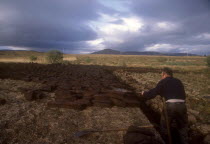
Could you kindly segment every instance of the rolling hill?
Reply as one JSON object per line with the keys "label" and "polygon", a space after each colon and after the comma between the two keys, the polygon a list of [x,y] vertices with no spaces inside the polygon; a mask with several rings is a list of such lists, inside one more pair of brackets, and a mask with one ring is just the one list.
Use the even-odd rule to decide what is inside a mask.
{"label": "rolling hill", "polygon": [[134,51],[127,51],[123,52],[110,49],[106,49],[99,51],[98,51],[90,54],[105,54],[120,55],[156,55],[171,56],[199,56],[195,54],[185,53],[164,53],[149,51],[140,52]]}
{"label": "rolling hill", "polygon": [[121,54],[121,52],[119,51],[114,50],[110,49],[106,49],[99,51],[92,53],[93,54],[112,54],[116,55],[117,54]]}

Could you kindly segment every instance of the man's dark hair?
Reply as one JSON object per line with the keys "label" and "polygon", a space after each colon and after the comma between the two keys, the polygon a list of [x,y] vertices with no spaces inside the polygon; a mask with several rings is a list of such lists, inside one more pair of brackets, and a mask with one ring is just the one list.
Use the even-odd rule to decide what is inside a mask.
{"label": "man's dark hair", "polygon": [[162,72],[164,72],[169,75],[172,76],[173,76],[173,72],[172,69],[168,68],[169,67],[164,67],[162,70]]}

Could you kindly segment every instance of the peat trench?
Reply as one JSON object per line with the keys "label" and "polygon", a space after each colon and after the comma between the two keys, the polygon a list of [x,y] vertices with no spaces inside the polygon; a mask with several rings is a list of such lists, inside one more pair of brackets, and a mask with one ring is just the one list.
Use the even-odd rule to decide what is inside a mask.
{"label": "peat trench", "polygon": [[[3,79],[9,78],[19,80],[39,82],[43,84],[43,87],[36,89],[24,89],[20,90],[24,93],[26,99],[30,101],[44,98],[45,96],[44,92],[55,92],[55,100],[48,103],[48,107],[57,107],[70,108],[82,110],[89,106],[110,107],[114,106],[125,107],[139,107],[152,124],[159,125],[160,113],[154,111],[151,107],[146,104],[144,100],[139,98],[137,93],[135,93],[135,89],[124,83],[112,74],[112,68],[108,68],[99,66],[66,65],[52,65],[30,64],[8,64],[0,63],[0,78]],[[196,133],[196,135],[191,136],[190,143],[193,144],[202,143],[203,137],[200,133]],[[158,132],[160,132],[160,128],[155,127]],[[143,72],[151,70],[143,69]]]}

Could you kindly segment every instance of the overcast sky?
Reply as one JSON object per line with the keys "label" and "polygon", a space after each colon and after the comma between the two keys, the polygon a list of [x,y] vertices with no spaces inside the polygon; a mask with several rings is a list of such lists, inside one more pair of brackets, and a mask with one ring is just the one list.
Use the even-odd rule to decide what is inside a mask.
{"label": "overcast sky", "polygon": [[0,0],[0,49],[21,50],[28,50],[47,51],[55,49],[69,53],[83,54],[101,50],[107,48],[122,51],[140,51],[175,52],[201,54],[210,54],[210,0]]}

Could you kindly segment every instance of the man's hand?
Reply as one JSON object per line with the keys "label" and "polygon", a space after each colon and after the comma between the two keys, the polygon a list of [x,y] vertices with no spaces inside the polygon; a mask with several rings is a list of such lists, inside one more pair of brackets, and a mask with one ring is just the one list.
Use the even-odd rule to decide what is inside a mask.
{"label": "man's hand", "polygon": [[145,99],[145,95],[144,97],[145,91],[143,91],[138,93],[140,94],[138,95],[139,99],[144,101]]}
{"label": "man's hand", "polygon": [[140,92],[139,91],[140,96],[143,96],[144,95],[144,91]]}

